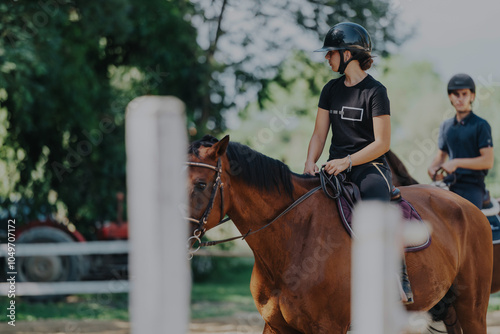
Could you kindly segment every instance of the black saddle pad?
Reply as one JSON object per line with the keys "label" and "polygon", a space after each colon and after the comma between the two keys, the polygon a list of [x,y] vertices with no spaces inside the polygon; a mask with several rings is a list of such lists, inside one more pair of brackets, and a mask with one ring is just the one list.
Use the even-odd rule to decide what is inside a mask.
{"label": "black saddle pad", "polygon": [[492,230],[493,240],[493,244],[497,244],[500,243],[500,219],[499,215],[490,215],[492,216],[487,216],[489,222]]}

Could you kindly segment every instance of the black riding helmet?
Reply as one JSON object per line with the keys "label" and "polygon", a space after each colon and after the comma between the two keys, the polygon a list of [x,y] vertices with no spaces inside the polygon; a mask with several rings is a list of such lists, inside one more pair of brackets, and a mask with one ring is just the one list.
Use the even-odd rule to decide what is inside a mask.
{"label": "black riding helmet", "polygon": [[340,54],[340,60],[339,73],[343,74],[348,64],[353,58],[344,63],[343,52],[345,50],[352,50],[363,51],[369,53],[372,51],[372,44],[370,36],[364,27],[356,23],[344,22],[345,23],[340,23],[332,27],[328,32],[325,38],[323,47],[319,49],[315,50],[315,52],[323,52],[327,51],[338,50]]}
{"label": "black riding helmet", "polygon": [[447,87],[448,93],[448,95],[452,93],[452,91],[462,89],[470,89],[472,93],[475,93],[475,84],[473,80],[469,75],[465,74],[455,74],[450,80]]}

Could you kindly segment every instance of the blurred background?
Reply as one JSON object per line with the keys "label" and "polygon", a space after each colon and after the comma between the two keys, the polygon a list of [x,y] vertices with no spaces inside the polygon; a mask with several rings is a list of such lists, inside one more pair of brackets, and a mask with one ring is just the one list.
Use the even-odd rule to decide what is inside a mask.
{"label": "blurred background", "polygon": [[[499,54],[497,4],[494,0],[461,1],[441,0],[278,0],[274,1],[198,0],[112,0],[104,1],[54,0],[30,1],[0,0],[0,211],[3,230],[8,217],[16,218],[19,228],[34,221],[51,220],[81,234],[85,240],[97,240],[107,222],[126,222],[126,211],[116,193],[126,194],[126,162],[124,136],[125,109],[128,102],[139,95],[175,95],[186,104],[189,141],[210,134],[220,137],[229,134],[231,138],[288,164],[294,172],[302,173],[309,141],[314,125],[319,94],[324,84],[335,76],[321,54],[311,52],[322,46],[324,36],[332,25],[345,21],[360,23],[370,32],[374,45],[375,65],[369,72],[387,87],[392,109],[392,149],[420,183],[430,183],[426,170],[437,151],[437,137],[440,123],[455,114],[447,96],[446,85],[452,75],[463,72],[472,76],[478,88],[473,110],[492,125],[495,148],[500,146],[500,137],[497,132],[500,116],[500,76],[497,58]],[[206,273],[215,268],[231,268],[231,264],[204,259],[199,261],[194,278],[210,280]],[[496,156],[495,165],[486,178],[487,186],[494,197],[500,197],[500,165]]]}

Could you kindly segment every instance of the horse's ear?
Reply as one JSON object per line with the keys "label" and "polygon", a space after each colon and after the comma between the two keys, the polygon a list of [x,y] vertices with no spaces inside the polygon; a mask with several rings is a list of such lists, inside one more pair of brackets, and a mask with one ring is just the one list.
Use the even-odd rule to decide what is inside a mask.
{"label": "horse's ear", "polygon": [[223,155],[226,151],[227,147],[229,143],[230,139],[229,135],[227,135],[215,144],[213,146],[214,151],[217,157],[219,157]]}

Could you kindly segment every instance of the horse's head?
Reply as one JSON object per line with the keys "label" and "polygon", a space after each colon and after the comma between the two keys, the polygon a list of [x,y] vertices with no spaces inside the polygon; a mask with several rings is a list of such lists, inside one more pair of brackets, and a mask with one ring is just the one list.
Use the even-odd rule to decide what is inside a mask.
{"label": "horse's head", "polygon": [[205,231],[214,227],[221,221],[225,214],[224,201],[224,188],[226,180],[223,180],[223,165],[227,163],[225,156],[226,150],[229,143],[229,136],[226,136],[220,141],[211,136],[204,136],[203,138],[191,144],[188,153],[188,198],[189,220],[192,224],[191,232],[195,239],[201,238]]}

